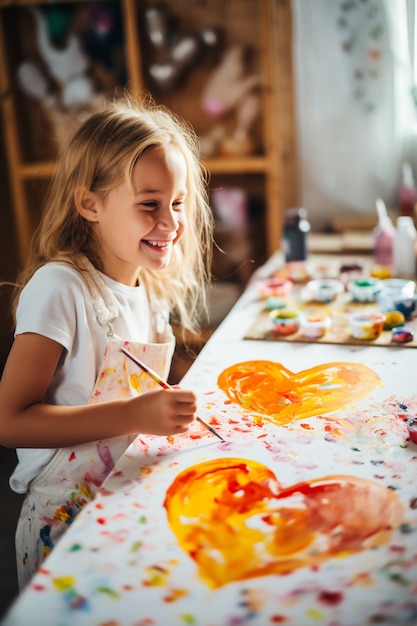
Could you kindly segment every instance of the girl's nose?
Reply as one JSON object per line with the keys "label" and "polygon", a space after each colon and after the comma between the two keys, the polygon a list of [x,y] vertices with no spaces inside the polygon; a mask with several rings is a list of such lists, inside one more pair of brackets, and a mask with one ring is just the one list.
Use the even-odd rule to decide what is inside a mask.
{"label": "girl's nose", "polygon": [[168,231],[176,231],[179,226],[179,217],[176,213],[171,207],[167,207],[167,208],[163,210],[160,214],[159,219],[159,224],[161,229]]}

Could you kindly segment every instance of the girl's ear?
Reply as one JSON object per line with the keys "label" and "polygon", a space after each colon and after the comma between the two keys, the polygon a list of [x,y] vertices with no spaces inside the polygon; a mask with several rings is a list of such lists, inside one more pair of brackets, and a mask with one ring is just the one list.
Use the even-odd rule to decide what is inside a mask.
{"label": "girl's ear", "polygon": [[100,210],[100,202],[99,198],[95,193],[83,186],[80,186],[75,189],[74,198],[76,208],[79,214],[88,221],[93,222],[98,222]]}

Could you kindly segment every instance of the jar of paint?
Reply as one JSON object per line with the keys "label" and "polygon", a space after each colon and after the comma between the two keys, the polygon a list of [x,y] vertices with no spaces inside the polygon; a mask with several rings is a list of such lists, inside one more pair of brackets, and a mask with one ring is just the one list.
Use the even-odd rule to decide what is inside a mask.
{"label": "jar of paint", "polygon": [[326,333],[330,327],[331,323],[330,318],[325,315],[312,315],[310,316],[302,316],[300,323],[301,331],[304,336],[309,339],[317,339],[323,337]]}
{"label": "jar of paint", "polygon": [[295,333],[299,331],[300,325],[300,314],[296,311],[284,309],[285,310],[279,309],[270,312],[269,316],[273,325],[273,333],[280,336],[285,336],[290,335]]}
{"label": "jar of paint", "polygon": [[392,334],[391,338],[392,342],[400,344],[407,343],[412,341],[414,337],[414,332],[411,328],[404,326],[400,326],[402,327],[397,327],[392,329]]}
{"label": "jar of paint", "polygon": [[416,285],[414,281],[405,279],[395,278],[382,280],[382,289],[377,298],[380,306],[383,311],[394,310],[396,301],[406,298],[413,297]]}
{"label": "jar of paint", "polygon": [[386,319],[384,325],[384,330],[391,330],[394,328],[403,326],[405,322],[405,317],[403,313],[399,311],[395,310],[393,311],[389,311],[385,312]]}
{"label": "jar of paint", "polygon": [[355,313],[350,318],[350,326],[352,335],[355,339],[372,341],[379,337],[383,329],[385,321],[385,315],[381,313],[368,313],[364,312],[362,313]]}
{"label": "jar of paint", "polygon": [[380,279],[370,277],[360,278],[348,282],[348,289],[353,299],[358,302],[371,302],[375,301],[377,297],[383,289],[383,283]]}
{"label": "jar of paint", "polygon": [[271,297],[280,297],[287,296],[291,291],[293,287],[293,283],[289,280],[284,278],[277,277],[273,277],[261,281],[258,285],[260,296],[264,299]]}
{"label": "jar of paint", "polygon": [[344,292],[344,285],[341,280],[328,278],[330,279],[313,279],[307,283],[307,289],[314,301],[325,303],[331,302],[340,294]]}

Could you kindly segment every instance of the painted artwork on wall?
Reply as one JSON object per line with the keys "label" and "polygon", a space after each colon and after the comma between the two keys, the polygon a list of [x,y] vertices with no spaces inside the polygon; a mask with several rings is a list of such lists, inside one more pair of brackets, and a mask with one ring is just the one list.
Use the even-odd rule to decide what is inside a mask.
{"label": "painted artwork on wall", "polygon": [[296,349],[272,360],[261,344],[253,344],[250,360],[245,345],[234,352],[233,359],[208,352],[199,369],[187,380],[199,393],[199,415],[225,437],[222,442],[196,422],[189,433],[173,439],[139,436],[104,484],[96,500],[89,504],[46,562],[16,615],[22,619],[43,605],[49,606],[43,625],[53,624],[53,615],[60,614],[60,625],[135,626],[263,626],[281,624],[292,626],[354,626],[376,624],[414,626],[417,622],[417,446],[410,441],[405,419],[417,413],[417,396],[412,351],[375,350],[365,361],[360,350],[352,348],[351,358],[328,359],[325,345],[322,352]]}

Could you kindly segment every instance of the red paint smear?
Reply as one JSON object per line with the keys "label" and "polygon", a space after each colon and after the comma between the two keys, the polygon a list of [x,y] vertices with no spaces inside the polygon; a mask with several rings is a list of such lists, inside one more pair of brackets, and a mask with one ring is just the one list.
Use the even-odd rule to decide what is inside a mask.
{"label": "red paint smear", "polygon": [[304,429],[309,430],[313,430],[315,429],[308,424],[304,423],[303,422],[300,426]]}
{"label": "red paint smear", "polygon": [[46,590],[45,586],[44,586],[40,584],[33,584],[30,586],[34,591],[41,592]]}
{"label": "red paint smear", "polygon": [[104,508],[104,504],[99,502],[100,503],[96,503],[95,506],[98,509],[102,509]]}
{"label": "red paint smear", "polygon": [[404,546],[399,546],[391,545],[389,548],[389,549],[391,552],[400,553],[405,553],[406,550]]}
{"label": "red paint smear", "polygon": [[285,617],[280,615],[275,615],[270,617],[270,622],[276,624],[287,622],[289,620]]}
{"label": "red paint smear", "polygon": [[72,451],[72,453],[70,455],[68,461],[69,459],[69,463],[70,462],[76,459],[76,455],[74,451]]}
{"label": "red paint smear", "polygon": [[106,522],[105,518],[97,518],[97,523],[99,523],[101,525],[105,525],[106,523]]}
{"label": "red paint smear", "polygon": [[339,604],[343,601],[343,594],[339,592],[323,591],[319,594],[318,599],[319,601],[328,606],[335,606]]}
{"label": "red paint smear", "polygon": [[37,571],[37,573],[41,573],[41,574],[49,576],[51,572],[49,572],[51,571],[44,568],[40,567]]}

